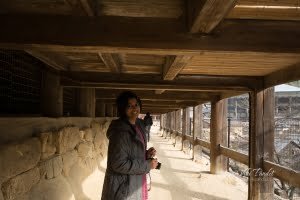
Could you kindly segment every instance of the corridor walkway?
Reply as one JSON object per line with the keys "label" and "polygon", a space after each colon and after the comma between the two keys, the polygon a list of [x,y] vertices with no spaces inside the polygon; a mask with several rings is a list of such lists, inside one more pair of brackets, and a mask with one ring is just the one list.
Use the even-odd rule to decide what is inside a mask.
{"label": "corridor walkway", "polygon": [[196,163],[191,160],[191,157],[173,146],[170,139],[165,139],[159,135],[159,128],[154,126],[151,130],[151,140],[148,145],[149,147],[154,146],[157,150],[157,158],[162,164],[161,170],[154,170],[151,172],[152,184],[152,188],[149,195],[149,200],[199,200],[197,199],[206,200],[247,200],[247,184],[237,178],[233,175],[228,173],[221,175],[213,175],[209,174],[209,160],[205,158],[202,159],[200,163]]}

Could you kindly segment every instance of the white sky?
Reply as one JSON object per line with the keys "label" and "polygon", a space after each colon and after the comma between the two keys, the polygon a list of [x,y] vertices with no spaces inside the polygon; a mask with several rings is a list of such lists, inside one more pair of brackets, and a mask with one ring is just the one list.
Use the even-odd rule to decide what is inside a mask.
{"label": "white sky", "polygon": [[275,86],[275,92],[279,92],[290,91],[300,91],[300,88],[299,87],[291,86],[286,84],[282,84],[282,85]]}

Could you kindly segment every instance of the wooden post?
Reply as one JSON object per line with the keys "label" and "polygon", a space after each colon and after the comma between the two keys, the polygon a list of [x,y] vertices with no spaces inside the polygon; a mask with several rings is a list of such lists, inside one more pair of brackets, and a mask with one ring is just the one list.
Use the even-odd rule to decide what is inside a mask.
{"label": "wooden post", "polygon": [[109,103],[107,103],[106,106],[105,111],[106,111],[105,115],[107,116],[105,117],[113,117],[113,104]]}
{"label": "wooden post", "polygon": [[[172,126],[171,130],[172,128],[172,133],[175,133],[176,129],[175,124],[176,126],[176,111],[172,111],[171,114],[171,122]],[[170,135],[170,140],[172,136],[173,135]]]}
{"label": "wooden post", "polygon": [[[180,133],[181,116],[181,109],[179,109],[176,114],[176,125],[177,129],[176,127],[178,133],[179,131]],[[176,145],[177,139],[175,137],[175,141],[174,148]],[[176,136],[177,138],[177,135]]]}
{"label": "wooden post", "polygon": [[169,132],[170,134],[170,129],[171,129],[170,125],[171,119],[169,111],[167,114],[167,121],[166,119],[167,125],[167,129],[165,137],[165,139],[167,139]]}
{"label": "wooden post", "polygon": [[95,112],[96,117],[105,117],[105,105],[104,101],[97,101],[96,104],[96,114]]}
{"label": "wooden post", "polygon": [[160,117],[160,131],[162,131],[163,127],[163,114],[161,114]]}
{"label": "wooden post", "polygon": [[162,138],[165,132],[166,125],[164,124],[166,123],[165,116],[167,114],[163,114],[162,117],[162,124],[163,122],[162,127],[163,127]]}
{"label": "wooden post", "polygon": [[190,117],[190,107],[187,107],[186,110],[187,113],[186,114],[187,119],[186,117],[187,122],[186,133],[185,135],[191,135],[191,129],[190,122],[191,124]]}
{"label": "wooden post", "polygon": [[[201,131],[202,131],[201,127],[202,121],[202,105],[197,105],[199,106],[195,106],[193,110],[193,140],[194,142],[196,138],[199,137]],[[192,158],[194,161],[195,155],[195,146],[193,142],[193,151]],[[196,152],[202,154],[202,149],[200,146],[200,152]]]}
{"label": "wooden post", "polygon": [[173,112],[170,112],[170,127],[169,138],[171,139],[172,134],[173,130]]}
{"label": "wooden post", "polygon": [[89,88],[80,88],[79,97],[79,113],[81,117],[95,117],[95,100],[96,102],[95,95],[95,89]]}
{"label": "wooden post", "polygon": [[181,150],[183,150],[184,140],[188,130],[189,114],[189,110],[188,108],[184,108],[183,110],[182,125],[182,146]]}
{"label": "wooden post", "polygon": [[211,145],[210,148],[210,170],[212,174],[217,174],[226,171],[227,167],[227,161],[226,157],[221,155],[219,146],[222,145],[227,145],[227,100],[218,100],[220,101],[215,101],[211,103],[211,126],[210,141]]}
{"label": "wooden post", "polygon": [[63,116],[63,88],[60,84],[60,79],[59,75],[56,74],[48,71],[43,72],[43,79],[41,93],[41,110],[44,116],[53,117],[59,117]]}
{"label": "wooden post", "polygon": [[249,167],[253,173],[250,173],[248,188],[248,199],[251,200],[269,200],[273,199],[273,178],[263,177],[257,176],[256,170],[263,170],[263,160],[265,155],[267,159],[273,161],[274,139],[274,89],[270,88],[263,91],[255,91],[250,93],[250,126],[249,163]]}
{"label": "wooden post", "polygon": [[113,117],[117,117],[118,115],[117,110],[117,106],[115,105],[113,105]]}

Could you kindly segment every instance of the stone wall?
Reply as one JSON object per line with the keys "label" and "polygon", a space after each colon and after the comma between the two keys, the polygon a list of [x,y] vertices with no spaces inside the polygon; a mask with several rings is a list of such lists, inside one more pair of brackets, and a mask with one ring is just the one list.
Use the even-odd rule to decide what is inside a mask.
{"label": "stone wall", "polygon": [[19,139],[15,141],[6,142],[0,146],[0,200],[76,200],[99,200],[101,195],[104,177],[108,142],[105,135],[111,120],[106,118],[105,120],[91,120],[88,127],[86,123],[83,129],[76,126],[70,125],[42,132],[35,132],[31,137],[27,137],[22,140]]}

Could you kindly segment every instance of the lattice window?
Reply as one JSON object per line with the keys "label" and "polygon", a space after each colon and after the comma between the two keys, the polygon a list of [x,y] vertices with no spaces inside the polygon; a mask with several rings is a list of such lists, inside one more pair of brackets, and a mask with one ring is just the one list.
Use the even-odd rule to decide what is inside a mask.
{"label": "lattice window", "polygon": [[40,114],[40,95],[42,75],[41,70],[44,64],[22,51],[8,50],[0,50],[0,112],[2,115],[13,114]]}

